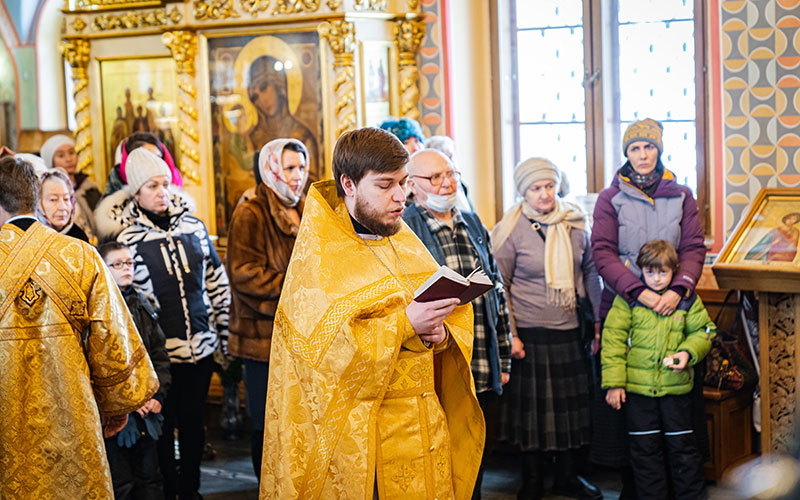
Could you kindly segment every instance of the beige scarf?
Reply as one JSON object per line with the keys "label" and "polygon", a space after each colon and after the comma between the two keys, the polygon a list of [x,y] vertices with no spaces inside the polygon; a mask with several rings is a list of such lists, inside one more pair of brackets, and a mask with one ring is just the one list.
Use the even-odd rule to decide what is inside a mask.
{"label": "beige scarf", "polygon": [[545,275],[547,294],[547,303],[570,310],[576,309],[576,295],[573,262],[573,253],[570,232],[573,227],[584,231],[587,216],[581,207],[573,203],[557,198],[554,210],[546,214],[537,211],[524,201],[511,208],[492,231],[492,240],[498,250],[505,242],[522,214],[531,219],[549,227],[545,239]]}

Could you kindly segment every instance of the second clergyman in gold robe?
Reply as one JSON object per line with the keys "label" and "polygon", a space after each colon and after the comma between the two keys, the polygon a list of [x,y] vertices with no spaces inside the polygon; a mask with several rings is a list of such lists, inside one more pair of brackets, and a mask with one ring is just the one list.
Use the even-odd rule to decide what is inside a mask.
{"label": "second clergyman in gold robe", "polygon": [[37,194],[37,181],[32,167],[24,161],[6,157],[0,160],[0,184],[4,189],[0,201],[0,499],[111,499],[113,492],[103,440],[102,418],[110,432],[124,425],[126,415],[151,398],[158,388],[157,377],[119,291],[96,251],[86,243],[46,228],[31,215]]}
{"label": "second clergyman in gold robe", "polygon": [[[454,499],[470,499],[479,467],[485,431],[471,376],[472,316],[471,306],[437,305],[444,315],[423,328],[415,312],[413,327],[411,309],[430,307],[412,301],[413,291],[439,267],[423,245],[401,220],[408,154],[394,137],[378,129],[362,129],[342,135],[334,153],[334,176],[343,162],[362,166],[358,178],[318,182],[311,187],[275,317],[270,364],[260,496],[264,499]],[[436,311],[426,309],[427,318],[437,318]]]}

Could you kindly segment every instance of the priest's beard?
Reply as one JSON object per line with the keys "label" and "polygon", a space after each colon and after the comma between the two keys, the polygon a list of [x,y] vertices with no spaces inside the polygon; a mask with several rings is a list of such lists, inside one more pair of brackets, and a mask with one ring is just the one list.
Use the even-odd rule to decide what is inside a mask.
{"label": "priest's beard", "polygon": [[386,223],[381,220],[382,212],[371,205],[368,200],[364,199],[360,195],[356,195],[354,215],[355,219],[365,227],[378,236],[391,236],[397,233],[401,227],[401,221],[399,217],[394,223]]}

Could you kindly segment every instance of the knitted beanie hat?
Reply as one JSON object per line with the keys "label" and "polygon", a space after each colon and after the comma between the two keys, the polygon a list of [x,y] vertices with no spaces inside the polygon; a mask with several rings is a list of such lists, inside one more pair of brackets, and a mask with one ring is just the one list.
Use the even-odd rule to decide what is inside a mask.
{"label": "knitted beanie hat", "polygon": [[58,149],[62,146],[67,144],[75,146],[74,140],[68,136],[60,134],[51,137],[41,146],[40,155],[44,161],[47,168],[53,168],[53,158],[56,151]]}
{"label": "knitted beanie hat", "polygon": [[647,118],[643,120],[634,122],[627,127],[623,139],[623,155],[627,156],[627,149],[630,144],[637,141],[646,141],[653,145],[658,149],[659,155],[663,152],[662,137],[663,127],[661,123],[651,118]]}
{"label": "knitted beanie hat", "polygon": [[150,178],[163,175],[167,177],[171,183],[172,177],[171,170],[165,161],[145,148],[137,148],[128,155],[127,160],[126,167],[128,187],[129,192],[135,194]]}
{"label": "knitted beanie hat", "polygon": [[526,190],[534,183],[541,180],[551,180],[555,182],[556,191],[559,197],[565,197],[569,192],[569,184],[565,174],[550,161],[544,158],[530,158],[521,162],[515,167],[514,174],[514,180],[517,191],[519,195],[524,197]]}
{"label": "knitted beanie hat", "polygon": [[417,137],[424,145],[425,139],[420,125],[416,120],[405,118],[400,118],[399,120],[389,119],[381,123],[380,128],[394,134],[401,142],[405,142],[409,137]]}

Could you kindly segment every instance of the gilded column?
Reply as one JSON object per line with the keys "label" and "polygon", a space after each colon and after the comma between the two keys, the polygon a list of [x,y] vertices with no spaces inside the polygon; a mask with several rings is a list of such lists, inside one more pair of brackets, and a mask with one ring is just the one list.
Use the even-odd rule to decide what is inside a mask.
{"label": "gilded column", "polygon": [[197,90],[195,84],[196,71],[195,66],[195,58],[197,51],[197,38],[196,33],[192,31],[177,30],[165,32],[162,36],[162,41],[170,50],[177,66],[179,91],[178,104],[180,111],[180,117],[178,123],[180,131],[179,149],[181,154],[180,168],[184,176],[199,186],[200,182],[198,170],[200,158],[198,151],[199,138],[198,125],[198,112],[196,106]]}
{"label": "gilded column", "polygon": [[334,69],[335,75],[333,85],[335,100],[335,137],[337,138],[345,131],[354,129],[356,125],[356,101],[354,51],[355,43],[355,32],[353,23],[341,20],[321,23],[318,27],[318,31],[321,37],[327,39],[334,56]]}
{"label": "gilded column", "polygon": [[75,149],[78,155],[78,171],[85,171],[94,179],[93,165],[91,125],[88,71],[90,48],[88,40],[84,39],[71,39],[61,41],[59,48],[65,59],[71,66],[74,86],[73,95],[76,104],[75,115],[77,126],[74,132],[76,145]]}
{"label": "gilded column", "polygon": [[419,121],[419,97],[417,55],[420,45],[425,34],[425,22],[421,19],[398,19],[395,26],[395,43],[398,49],[399,61],[400,116],[413,119]]}

